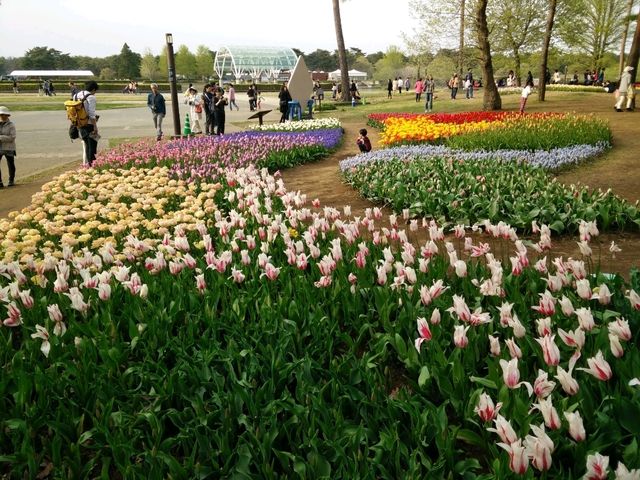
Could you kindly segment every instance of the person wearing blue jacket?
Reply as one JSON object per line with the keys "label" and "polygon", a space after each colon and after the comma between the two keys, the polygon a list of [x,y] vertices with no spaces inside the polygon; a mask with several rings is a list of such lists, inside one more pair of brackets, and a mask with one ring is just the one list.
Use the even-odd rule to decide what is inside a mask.
{"label": "person wearing blue jacket", "polygon": [[163,132],[162,131],[162,122],[166,114],[166,108],[164,96],[159,92],[157,83],[153,83],[150,86],[152,92],[148,94],[147,104],[151,111],[158,142],[162,139]]}

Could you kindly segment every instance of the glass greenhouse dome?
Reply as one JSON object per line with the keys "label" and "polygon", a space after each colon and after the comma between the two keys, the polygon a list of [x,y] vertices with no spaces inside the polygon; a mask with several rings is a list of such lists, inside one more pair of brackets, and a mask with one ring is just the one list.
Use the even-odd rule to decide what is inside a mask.
{"label": "glass greenhouse dome", "polygon": [[259,79],[264,76],[275,79],[282,70],[292,70],[295,66],[298,57],[291,48],[281,47],[258,47],[236,46],[223,46],[217,51],[214,62],[214,70],[222,81],[232,76],[235,80],[246,79]]}

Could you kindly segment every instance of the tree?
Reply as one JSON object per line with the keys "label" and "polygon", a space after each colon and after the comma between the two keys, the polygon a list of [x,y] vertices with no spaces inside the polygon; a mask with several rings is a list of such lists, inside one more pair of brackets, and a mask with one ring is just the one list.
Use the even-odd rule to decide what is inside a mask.
{"label": "tree", "polygon": [[349,101],[350,92],[347,57],[342,27],[340,12],[340,0],[332,0],[333,4],[334,24],[335,28],[338,51],[339,68],[341,73],[341,101]]}
{"label": "tree", "polygon": [[431,62],[428,63],[426,67],[426,74],[432,75],[435,80],[443,81],[447,82],[451,75],[456,69],[456,59],[450,55],[450,51],[442,49],[438,52]]}
{"label": "tree", "polygon": [[636,29],[633,40],[629,55],[626,63],[634,68],[631,73],[632,81],[635,82],[637,75],[638,65],[640,54],[640,13],[639,11],[636,21]]}
{"label": "tree", "polygon": [[625,24],[623,30],[620,50],[619,59],[619,70],[618,75],[621,76],[624,66],[626,45],[629,27],[633,19],[631,12],[634,4],[634,0],[628,0]]}
{"label": "tree", "polygon": [[543,39],[542,51],[539,75],[538,88],[538,100],[542,102],[545,101],[546,87],[546,82],[545,80],[547,68],[548,54],[554,23],[557,5],[557,0],[549,0],[548,11],[545,29],[545,33]]}
{"label": "tree", "polygon": [[100,72],[100,79],[105,80],[111,80],[115,79],[116,73],[113,69],[109,67],[104,67]]}
{"label": "tree", "polygon": [[487,11],[487,0],[478,0],[475,13],[476,28],[478,43],[481,55],[481,64],[483,75],[484,88],[483,105],[483,110],[500,110],[502,106],[501,102],[501,98],[494,80],[493,67],[492,62],[486,11]]}
{"label": "tree", "polygon": [[35,47],[27,51],[22,59],[21,64],[23,69],[38,69],[42,70],[57,69],[71,69],[75,68],[75,61],[67,54],[63,54],[58,50],[52,48],[44,47]]}
{"label": "tree", "polygon": [[568,46],[582,52],[590,58],[591,68],[596,68],[600,67],[605,52],[620,40],[624,28],[626,0],[573,0],[569,2],[563,2],[567,11],[558,17],[558,29],[560,36]]}
{"label": "tree", "polygon": [[214,68],[214,55],[212,51],[207,47],[203,45],[197,47],[195,56],[196,66],[196,73],[201,79],[206,80],[213,74]]}
{"label": "tree", "polygon": [[310,70],[323,71],[327,72],[335,70],[337,66],[337,57],[330,52],[322,49],[318,49],[305,56],[305,62]]}
{"label": "tree", "polygon": [[387,50],[383,58],[378,61],[375,65],[375,71],[374,76],[376,80],[385,81],[390,78],[394,78],[402,75],[406,62],[406,60],[404,56],[397,46],[392,45]]}
{"label": "tree", "polygon": [[357,57],[353,63],[351,68],[361,71],[366,72],[369,78],[373,77],[374,70],[374,66],[364,55],[360,55],[362,56]]}
{"label": "tree", "polygon": [[134,52],[132,52],[127,43],[124,43],[120,53],[116,58],[113,67],[118,77],[132,79],[140,76],[140,70],[141,56]]}
{"label": "tree", "polygon": [[528,0],[524,2],[498,1],[488,6],[489,15],[492,20],[491,36],[494,49],[496,51],[510,54],[513,58],[515,75],[519,86],[521,77],[521,63],[523,51],[532,50],[537,44],[536,39],[540,38],[544,24],[542,14],[546,6],[546,0]]}
{"label": "tree", "polygon": [[150,49],[147,48],[141,60],[140,69],[140,73],[142,77],[148,79],[152,81],[158,79],[160,71],[158,65],[158,58],[154,56]]}
{"label": "tree", "polygon": [[454,37],[453,30],[457,25],[458,31],[456,57],[456,70],[462,72],[468,60],[465,55],[466,50],[465,46],[469,40],[473,40],[473,35],[469,35],[469,31],[473,31],[475,25],[473,11],[474,1],[466,0],[453,0],[445,2],[438,0],[409,0],[409,7],[412,17],[418,20],[420,26],[416,32],[417,36],[430,39],[430,43],[448,48],[453,48],[455,44],[453,43]]}
{"label": "tree", "polygon": [[184,76],[189,79],[195,78],[197,74],[197,67],[196,58],[194,54],[190,52],[186,45],[181,45],[175,55],[175,61],[176,73]]}
{"label": "tree", "polygon": [[374,64],[384,56],[384,52],[380,51],[369,54],[367,55],[366,56],[367,60],[372,64]]}
{"label": "tree", "polygon": [[431,38],[425,30],[423,29],[416,31],[410,36],[404,33],[402,34],[403,40],[410,55],[410,62],[417,67],[417,77],[422,77],[422,72],[430,62],[434,59],[433,50],[433,46]]}
{"label": "tree", "polygon": [[158,58],[158,65],[160,78],[168,79],[168,68],[167,51],[167,47],[165,43],[162,47],[160,54]]}

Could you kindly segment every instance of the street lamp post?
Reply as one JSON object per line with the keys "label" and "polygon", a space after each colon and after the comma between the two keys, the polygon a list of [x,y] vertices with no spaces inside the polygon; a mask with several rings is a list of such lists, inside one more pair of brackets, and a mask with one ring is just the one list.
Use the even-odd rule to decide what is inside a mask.
{"label": "street lamp post", "polygon": [[174,136],[179,137],[181,134],[180,130],[181,126],[178,102],[178,96],[175,69],[175,62],[173,46],[173,37],[171,33],[166,33],[167,54],[169,79],[171,94],[171,98],[174,129]]}

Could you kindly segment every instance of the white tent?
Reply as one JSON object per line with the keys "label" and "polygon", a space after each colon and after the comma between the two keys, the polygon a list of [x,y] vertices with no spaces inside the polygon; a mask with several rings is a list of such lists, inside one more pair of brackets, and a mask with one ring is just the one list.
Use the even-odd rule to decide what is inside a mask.
{"label": "white tent", "polygon": [[17,78],[36,77],[74,77],[72,78],[81,77],[93,77],[94,75],[91,71],[87,70],[15,70],[10,73],[10,76]]}
{"label": "white tent", "polygon": [[[348,71],[350,80],[362,81],[367,79],[367,73],[353,69]],[[341,73],[339,69],[329,73],[329,80],[336,80],[336,81],[341,79]]]}

